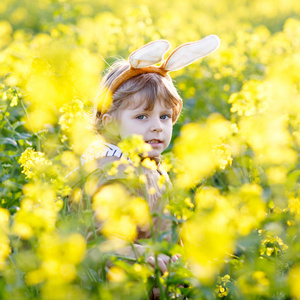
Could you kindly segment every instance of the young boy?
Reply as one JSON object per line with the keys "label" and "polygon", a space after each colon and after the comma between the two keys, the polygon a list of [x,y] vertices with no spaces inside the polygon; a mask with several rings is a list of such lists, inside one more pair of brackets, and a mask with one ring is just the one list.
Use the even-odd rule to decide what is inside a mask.
{"label": "young boy", "polygon": [[[153,65],[162,60],[163,54],[169,49],[170,45],[168,41],[162,40],[150,43],[132,53],[129,58],[129,62],[120,62],[113,65],[102,81],[102,89],[112,96],[112,101],[109,107],[97,107],[95,115],[95,123],[98,131],[107,142],[100,142],[102,151],[97,151],[97,145],[92,144],[82,157],[83,163],[90,160],[97,160],[99,178],[98,182],[99,188],[116,180],[120,180],[126,177],[124,173],[126,166],[120,165],[116,176],[110,176],[103,172],[106,165],[119,160],[124,155],[117,144],[125,138],[134,134],[141,135],[146,143],[150,145],[151,149],[148,153],[147,157],[156,162],[156,169],[141,168],[146,179],[145,184],[147,192],[151,189],[155,192],[148,193],[147,197],[150,213],[162,214],[164,206],[162,195],[166,187],[159,184],[161,176],[165,176],[165,185],[170,184],[168,175],[160,170],[160,155],[168,146],[171,139],[173,126],[179,116],[182,106],[182,101],[173,84],[168,72],[180,69],[194,61],[211,53],[219,47],[219,38],[213,35],[193,43],[187,43],[175,49],[159,67]],[[145,254],[145,248],[137,243],[140,238],[150,238],[152,233],[149,227],[139,228],[134,253]],[[171,258],[161,253],[157,260],[160,270],[165,273],[170,260],[177,261],[178,255]],[[159,220],[156,216],[153,220],[154,232],[160,232],[167,231],[169,224],[164,220]],[[151,254],[147,260],[151,265],[155,265],[155,257]],[[137,194],[142,194],[140,187],[135,187]],[[128,254],[131,250],[123,248]]]}
{"label": "young boy", "polygon": [[[104,113],[96,111],[95,122],[98,130],[107,142],[104,143],[99,141],[102,151],[97,153],[97,163],[99,170],[103,170],[109,164],[120,159],[124,155],[117,144],[125,138],[135,134],[142,136],[145,142],[150,145],[152,149],[148,152],[147,157],[155,161],[157,166],[156,170],[151,170],[146,168],[142,168],[142,173],[146,176],[145,190],[152,188],[155,192],[147,195],[150,213],[156,213],[161,214],[165,204],[161,198],[166,186],[161,187],[158,183],[160,180],[161,175],[165,176],[166,185],[170,184],[168,174],[160,170],[160,158],[161,154],[169,145],[172,135],[172,128],[180,113],[182,106],[182,101],[170,79],[164,77],[156,73],[145,73],[129,79],[120,86],[112,95],[113,101],[109,109]],[[110,89],[111,83],[123,72],[131,68],[128,63],[123,61],[113,65],[108,73],[103,79],[102,84],[105,89]],[[124,169],[127,167],[120,165],[118,174],[112,176],[99,172],[99,185],[105,185],[125,178]],[[162,232],[168,229],[168,225],[166,221],[155,217],[153,221],[154,232]],[[158,256],[158,265],[163,273],[167,271],[167,266],[170,260],[168,256],[162,254]],[[138,228],[138,234],[137,241],[142,238],[151,238],[151,232],[150,227]],[[143,254],[145,251],[144,247],[136,243],[135,246],[137,254]],[[154,266],[155,262],[154,256],[150,255],[147,261]],[[128,256],[134,256],[131,250],[127,248],[123,253]],[[135,193],[142,195],[142,187],[135,187]],[[89,148],[83,158],[88,161],[88,152],[96,152]],[[175,260],[179,257],[175,256],[171,259]]]}

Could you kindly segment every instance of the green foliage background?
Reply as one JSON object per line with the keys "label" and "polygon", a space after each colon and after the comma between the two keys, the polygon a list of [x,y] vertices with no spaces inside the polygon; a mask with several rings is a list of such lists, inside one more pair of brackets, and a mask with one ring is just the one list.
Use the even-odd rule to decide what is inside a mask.
{"label": "green foliage background", "polygon": [[[142,0],[116,1],[92,0],[88,1],[38,0],[2,0],[0,4],[0,150],[1,201],[0,240],[0,297],[4,299],[142,299],[154,283],[166,287],[162,298],[193,299],[298,299],[300,294],[299,235],[300,224],[299,175],[300,117],[299,94],[300,2],[296,0],[256,0],[170,1]],[[66,210],[66,197],[71,189],[64,176],[74,166],[65,162],[63,154],[70,150],[77,159],[83,151],[78,144],[88,145],[89,138],[85,133],[79,135],[72,126],[75,117],[82,117],[89,111],[96,96],[102,72],[118,57],[127,58],[130,53],[146,43],[158,39],[168,39],[174,48],[186,42],[198,40],[209,34],[218,34],[222,45],[216,53],[171,75],[184,101],[184,110],[174,129],[174,136],[169,150],[174,149],[175,159],[183,159],[183,166],[189,165],[203,154],[201,143],[213,143],[211,136],[218,136],[223,165],[213,166],[211,171],[200,170],[186,179],[190,183],[180,187],[180,171],[172,169],[175,200],[171,205],[174,227],[186,227],[194,232],[194,244],[184,235],[186,249],[182,260],[171,269],[167,278],[145,267],[142,258],[133,265],[121,259],[114,258],[122,278],[106,282],[105,263],[107,257],[99,255],[94,244],[87,244],[87,251],[80,249],[69,262],[76,270],[76,275],[54,281],[59,275],[41,275],[37,281],[32,272],[39,269],[47,255],[41,250],[48,245],[41,237],[44,232],[57,236],[55,244],[58,249],[69,249],[66,241],[76,241],[75,232],[83,234],[92,214],[86,210],[80,220]],[[38,203],[38,197],[26,192],[27,183],[39,186],[35,192],[40,194],[50,186],[56,198],[50,206],[45,206],[45,211],[53,211],[53,225],[36,215],[34,209],[23,214],[22,201],[29,198]],[[151,241],[155,251],[170,254],[178,249],[174,242],[167,245],[159,239]],[[229,128],[224,138],[214,127],[214,118]],[[195,151],[189,154],[181,144],[194,145]],[[34,233],[30,234],[17,227],[18,223],[22,226],[28,225]],[[19,159],[28,147],[36,150],[23,157],[22,166]],[[173,154],[167,153],[166,160],[172,160]],[[212,256],[208,255],[202,248],[208,248]],[[105,270],[99,276],[97,267]],[[205,265],[206,261],[213,261],[213,265]],[[227,220],[221,224],[221,215]],[[85,140],[76,140],[76,135]],[[203,272],[198,269],[204,264]]]}

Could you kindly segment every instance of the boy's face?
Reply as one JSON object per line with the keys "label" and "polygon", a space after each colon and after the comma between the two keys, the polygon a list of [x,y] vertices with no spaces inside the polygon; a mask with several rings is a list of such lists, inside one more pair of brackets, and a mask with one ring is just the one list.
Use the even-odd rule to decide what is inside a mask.
{"label": "boy's face", "polygon": [[145,142],[150,144],[153,150],[148,153],[148,157],[156,157],[160,155],[168,146],[171,140],[173,124],[172,123],[172,109],[166,107],[160,102],[162,101],[157,100],[154,105],[153,110],[147,112],[141,104],[138,108],[127,108],[120,111],[119,116],[119,128],[121,140],[122,139],[133,134],[142,135]]}

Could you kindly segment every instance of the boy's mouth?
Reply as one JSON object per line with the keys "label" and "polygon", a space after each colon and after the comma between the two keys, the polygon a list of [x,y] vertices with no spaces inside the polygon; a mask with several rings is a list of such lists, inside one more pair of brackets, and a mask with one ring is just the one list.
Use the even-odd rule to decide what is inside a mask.
{"label": "boy's mouth", "polygon": [[151,144],[158,144],[162,143],[162,141],[157,139],[154,139],[146,141],[146,143]]}

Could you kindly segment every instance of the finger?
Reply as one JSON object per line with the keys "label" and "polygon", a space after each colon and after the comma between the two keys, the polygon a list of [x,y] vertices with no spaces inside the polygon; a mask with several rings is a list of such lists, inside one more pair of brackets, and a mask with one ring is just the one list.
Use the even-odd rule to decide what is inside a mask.
{"label": "finger", "polygon": [[173,255],[171,259],[173,263],[174,262],[176,261],[182,256],[180,254],[177,254]]}
{"label": "finger", "polygon": [[178,260],[178,257],[175,255],[174,255],[171,257],[171,261],[174,262]]}
{"label": "finger", "polygon": [[146,260],[146,262],[147,262],[153,267],[155,267],[155,258],[153,256],[149,256]]}
{"label": "finger", "polygon": [[168,264],[170,260],[170,257],[164,254],[159,254],[158,257],[159,258],[163,260],[165,264]]}
{"label": "finger", "polygon": [[168,271],[167,266],[163,260],[164,259],[159,258],[157,259],[158,263],[158,267],[159,265],[160,270],[163,274]]}

